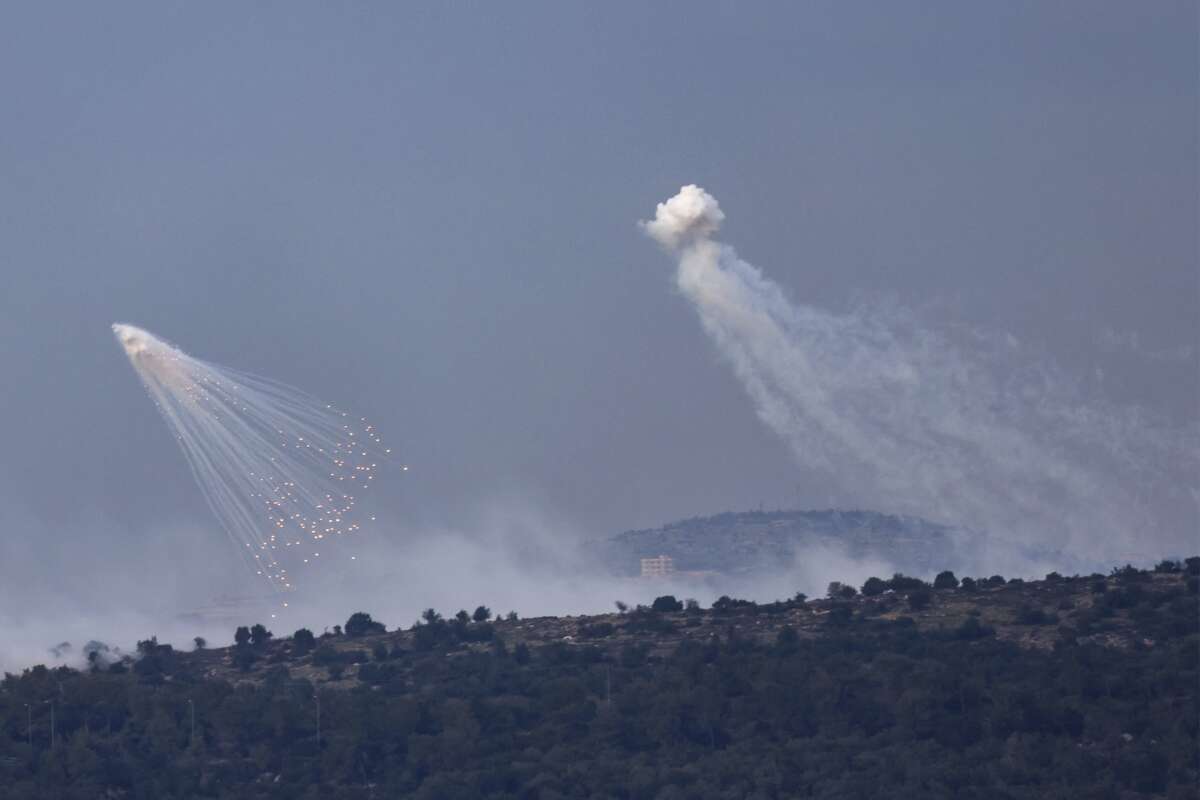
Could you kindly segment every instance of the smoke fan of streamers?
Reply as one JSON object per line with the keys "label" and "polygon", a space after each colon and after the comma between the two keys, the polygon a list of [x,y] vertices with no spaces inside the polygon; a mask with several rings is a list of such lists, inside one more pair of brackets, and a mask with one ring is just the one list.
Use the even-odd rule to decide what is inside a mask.
{"label": "smoke fan of streamers", "polygon": [[1135,408],[1119,408],[1082,389],[1052,363],[1022,347],[1015,337],[926,325],[912,312],[892,307],[866,307],[842,314],[791,300],[777,283],[714,237],[725,217],[714,196],[694,184],[657,206],[655,217],[640,227],[677,259],[676,285],[697,311],[703,327],[743,385],[762,421],[786,442],[802,466],[833,481],[858,506],[912,514],[986,532],[998,551],[976,553],[980,563],[994,567],[1017,549],[1067,553],[1097,562],[1161,557],[1164,547],[1189,552],[1197,518],[1198,437],[1196,427],[1177,428]]}
{"label": "smoke fan of streamers", "polygon": [[373,426],[289,386],[193,358],[174,345],[130,324],[113,324],[113,332],[182,449],[207,503],[252,569],[278,591],[294,589],[296,571],[323,558],[328,542],[358,531],[363,523],[356,498],[375,481],[378,466],[390,454]]}

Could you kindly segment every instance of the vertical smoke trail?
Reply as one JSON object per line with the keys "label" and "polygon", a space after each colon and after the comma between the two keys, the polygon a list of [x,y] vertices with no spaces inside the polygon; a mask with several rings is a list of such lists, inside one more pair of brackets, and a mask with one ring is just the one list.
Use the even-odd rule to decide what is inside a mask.
{"label": "vertical smoke trail", "polygon": [[699,314],[703,326],[748,392],[761,419],[786,442],[803,466],[829,475],[862,506],[929,517],[965,528],[985,531],[991,543],[1017,544],[1081,564],[1160,556],[1192,548],[1196,513],[1197,460],[1197,431],[1175,432],[1153,426],[1135,410],[1121,410],[1085,403],[1059,371],[1024,354],[1014,338],[939,332],[921,326],[913,316],[897,309],[867,309],[841,315],[790,301],[776,285],[728,246],[711,239],[725,217],[713,196],[691,184],[657,208],[655,219],[640,223],[644,231],[678,257],[677,285]]}

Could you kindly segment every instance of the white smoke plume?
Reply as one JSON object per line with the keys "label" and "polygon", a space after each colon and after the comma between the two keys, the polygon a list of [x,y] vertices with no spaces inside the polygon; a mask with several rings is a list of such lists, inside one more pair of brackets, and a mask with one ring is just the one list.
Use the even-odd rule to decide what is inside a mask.
{"label": "white smoke plume", "polygon": [[1138,409],[1118,409],[1080,393],[1073,382],[1050,362],[1029,352],[1012,336],[924,325],[913,313],[892,307],[871,307],[840,314],[789,300],[780,287],[713,237],[725,216],[714,197],[693,184],[657,207],[655,218],[639,225],[678,258],[677,286],[698,312],[702,325],[748,392],[760,418],[788,444],[802,467],[828,475],[861,507],[922,516],[985,533],[991,552],[980,551],[975,568],[986,569],[993,563],[1018,563],[1016,551],[1050,553],[1059,566],[1145,560],[1195,550],[1199,438],[1194,427],[1181,432],[1153,422]]}
{"label": "white smoke plume", "polygon": [[[345,622],[352,613],[364,610],[391,629],[408,627],[430,606],[447,616],[484,604],[500,615],[514,610],[522,617],[614,613],[616,600],[632,605],[651,603],[659,594],[694,598],[707,607],[722,594],[761,601],[783,599],[799,591],[820,597],[831,580],[859,584],[870,575],[891,575],[893,567],[880,561],[855,559],[834,545],[803,548],[771,573],[721,577],[680,573],[663,579],[612,576],[596,568],[593,552],[580,547],[584,535],[564,516],[515,494],[482,498],[460,523],[397,528],[358,540],[356,559],[328,563],[305,582],[305,590],[291,595],[288,608],[280,609],[274,596],[259,591],[258,581],[246,576],[222,540],[210,535],[213,523],[161,526],[136,537],[112,523],[90,518],[68,531],[58,530],[31,537],[0,537],[0,584],[5,590],[5,603],[0,604],[0,674],[40,664],[87,667],[85,645],[95,639],[125,653],[134,653],[136,642],[156,635],[159,642],[190,651],[195,636],[203,637],[212,648],[230,646],[236,626],[262,623],[281,638],[304,626],[318,633]],[[0,529],[45,530],[44,522],[0,507]],[[90,565],[87,575],[68,581],[61,578],[80,562]],[[131,538],[141,539],[139,545],[121,544]]]}
{"label": "white smoke plume", "polygon": [[135,371],[179,443],[203,495],[249,567],[278,592],[293,589],[296,574],[319,562],[320,552],[335,539],[357,532],[365,515],[356,507],[356,496],[374,482],[376,466],[390,455],[373,426],[291,387],[194,358],[168,342],[136,326],[118,323],[111,327]]}
{"label": "white smoke plume", "polygon": [[678,194],[666,201],[657,205],[655,219],[640,223],[646,233],[671,250],[683,244],[707,238],[716,232],[725,217],[714,197],[696,185],[690,184],[681,188]]}

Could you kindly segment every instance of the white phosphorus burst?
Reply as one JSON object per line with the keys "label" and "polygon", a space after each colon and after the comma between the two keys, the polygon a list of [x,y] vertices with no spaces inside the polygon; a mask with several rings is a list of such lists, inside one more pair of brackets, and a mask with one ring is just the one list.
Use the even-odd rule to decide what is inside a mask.
{"label": "white phosphorus burst", "polygon": [[289,386],[193,358],[174,345],[130,324],[113,324],[112,329],[141,380],[179,442],[208,504],[253,570],[278,590],[292,590],[295,569],[320,558],[325,540],[347,535],[361,529],[355,496],[375,482],[377,465],[389,454],[373,426]]}

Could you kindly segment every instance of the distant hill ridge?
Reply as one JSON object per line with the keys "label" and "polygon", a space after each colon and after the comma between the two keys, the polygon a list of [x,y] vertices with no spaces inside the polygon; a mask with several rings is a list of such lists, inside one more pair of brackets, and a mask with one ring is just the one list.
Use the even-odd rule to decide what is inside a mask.
{"label": "distant hill ridge", "polygon": [[794,561],[798,548],[817,546],[836,547],[852,558],[877,557],[900,569],[919,574],[942,568],[953,559],[966,535],[962,531],[917,517],[894,515],[874,511],[829,509],[728,512],[676,521],[658,528],[628,531],[589,545],[611,572],[621,575],[637,574],[641,558],[663,554],[672,557],[678,570],[736,574],[789,565]]}

